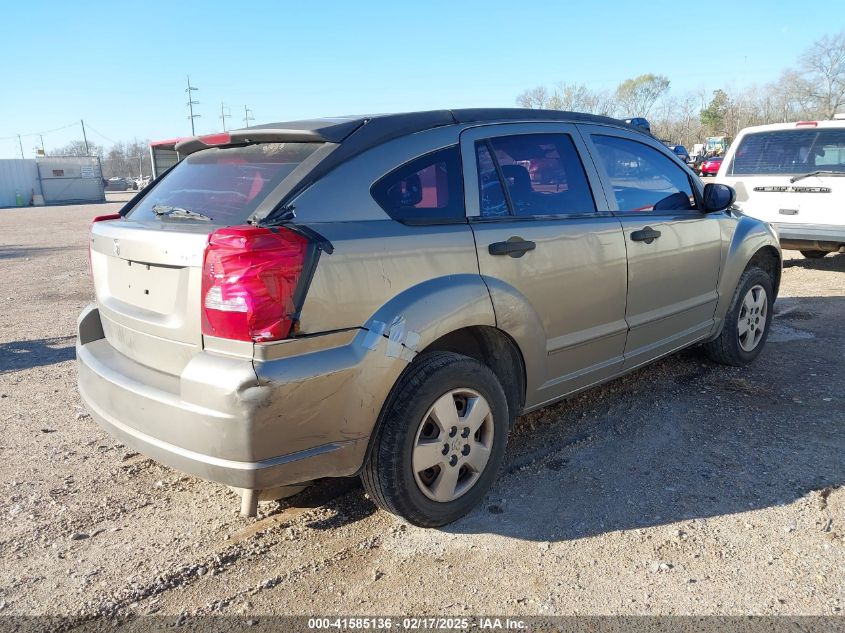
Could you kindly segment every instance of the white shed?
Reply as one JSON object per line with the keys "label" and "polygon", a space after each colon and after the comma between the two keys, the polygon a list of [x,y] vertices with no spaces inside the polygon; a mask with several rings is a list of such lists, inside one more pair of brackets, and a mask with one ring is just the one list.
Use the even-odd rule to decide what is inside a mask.
{"label": "white shed", "polygon": [[0,159],[0,208],[18,206],[19,199],[23,206],[28,206],[32,203],[33,195],[41,193],[36,160],[32,159]]}

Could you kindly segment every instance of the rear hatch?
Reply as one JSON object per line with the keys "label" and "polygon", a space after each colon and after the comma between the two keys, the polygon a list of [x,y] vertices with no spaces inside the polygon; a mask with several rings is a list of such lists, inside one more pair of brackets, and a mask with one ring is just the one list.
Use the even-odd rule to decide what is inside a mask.
{"label": "rear hatch", "polygon": [[743,213],[773,223],[787,224],[845,225],[845,125],[833,126],[813,122],[790,129],[763,130],[745,134],[731,151],[719,173],[718,180],[735,188],[737,192],[737,204]]}
{"label": "rear hatch", "polygon": [[177,376],[194,355],[202,349],[201,298],[203,256],[210,233],[222,227],[242,225],[303,160],[319,148],[322,143],[257,143],[244,146],[205,149],[189,155],[143,195],[120,219],[93,223],[91,231],[91,264],[96,296],[106,338],[121,353],[144,365]]}

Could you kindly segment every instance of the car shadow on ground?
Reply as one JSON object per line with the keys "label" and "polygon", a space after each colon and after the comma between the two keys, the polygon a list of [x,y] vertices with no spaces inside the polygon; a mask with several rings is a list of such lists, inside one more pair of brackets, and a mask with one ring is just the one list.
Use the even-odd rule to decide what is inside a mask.
{"label": "car shadow on ground", "polygon": [[[520,418],[512,434],[506,459],[491,493],[468,516],[441,529],[452,534],[497,534],[525,540],[548,541],[574,540],[614,531],[646,528],[788,504],[818,490],[821,503],[832,488],[845,485],[845,416],[836,415],[840,405],[830,404],[824,398],[845,392],[845,362],[841,357],[845,333],[827,326],[845,319],[844,297],[787,297],[777,303],[774,332],[779,334],[752,366],[731,369],[708,361],[698,349],[686,350],[616,380]],[[294,497],[279,502],[277,513],[288,507],[322,507],[331,513],[308,523],[310,528],[325,530],[361,521],[378,510],[355,478],[322,480]]]}
{"label": "car shadow on ground", "polygon": [[15,371],[64,362],[75,358],[75,336],[70,336],[0,343],[0,374]]}
{"label": "car shadow on ground", "polygon": [[31,247],[25,246],[16,246],[0,245],[0,261],[5,260],[36,257],[55,254],[67,251],[77,251],[78,247],[72,246]]}
{"label": "car shadow on ground", "polygon": [[789,504],[818,490],[822,501],[832,489],[845,484],[845,417],[841,413],[841,395],[845,390],[845,334],[835,325],[845,319],[845,296],[788,298],[788,304],[800,305],[802,310],[786,310],[774,323],[792,334],[768,345],[754,364],[743,368],[726,368],[704,360],[698,350],[688,350],[552,407],[545,417],[553,420],[523,433],[515,432],[500,479],[481,506],[444,530],[451,533],[490,533],[528,540],[561,541],[601,535],[607,532],[644,528]]}
{"label": "car shadow on ground", "polygon": [[798,258],[794,259],[788,259],[783,262],[783,268],[804,268],[812,270],[817,270],[845,272],[845,253],[829,254],[823,258],[817,259]]}

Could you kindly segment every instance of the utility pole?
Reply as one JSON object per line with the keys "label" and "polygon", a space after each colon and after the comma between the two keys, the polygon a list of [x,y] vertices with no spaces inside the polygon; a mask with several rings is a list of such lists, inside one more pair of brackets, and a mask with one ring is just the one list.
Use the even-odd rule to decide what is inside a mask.
{"label": "utility pole", "polygon": [[86,155],[90,155],[89,145],[88,144],[87,137],[84,125],[84,122],[81,118],[80,122],[81,124],[83,137],[86,151]]}
{"label": "utility pole", "polygon": [[43,139],[43,135],[41,134],[39,134],[40,139],[41,143],[41,154],[46,156],[46,152]]}
{"label": "utility pole", "polygon": [[195,130],[194,119],[200,116],[202,116],[198,114],[194,114],[193,109],[193,105],[198,105],[199,101],[193,100],[192,96],[192,92],[198,90],[198,88],[192,86],[189,78],[191,77],[187,76],[187,87],[185,91],[188,96],[188,100],[187,105],[189,108],[189,118],[191,125],[192,135],[195,135]]}
{"label": "utility pole", "polygon": [[225,132],[226,130],[226,118],[230,118],[232,114],[225,112],[225,107],[223,102],[221,102],[221,111],[220,118],[222,122],[222,131]]}
{"label": "utility pole", "polygon": [[19,145],[20,149],[21,157],[23,159],[25,158],[24,153],[24,151],[22,145],[21,136],[19,133],[17,136],[19,141]]}
{"label": "utility pole", "polygon": [[244,109],[245,115],[243,120],[245,124],[245,127],[248,128],[249,126],[249,122],[254,120],[254,117],[252,115],[252,110],[250,109],[245,105],[244,104]]}

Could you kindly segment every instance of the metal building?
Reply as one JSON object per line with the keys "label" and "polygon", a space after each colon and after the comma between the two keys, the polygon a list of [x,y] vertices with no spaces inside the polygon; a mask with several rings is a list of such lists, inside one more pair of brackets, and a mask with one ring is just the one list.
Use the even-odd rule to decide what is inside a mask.
{"label": "metal building", "polygon": [[181,158],[175,148],[176,144],[191,137],[182,137],[178,138],[150,142],[150,152],[153,178],[157,177],[179,162]]}
{"label": "metal building", "polygon": [[104,182],[99,158],[95,157],[75,156],[47,156],[36,159],[43,198],[46,204],[63,204],[105,202]]}
{"label": "metal building", "polygon": [[29,206],[32,202],[34,195],[41,193],[36,162],[34,159],[0,159],[0,207]]}

